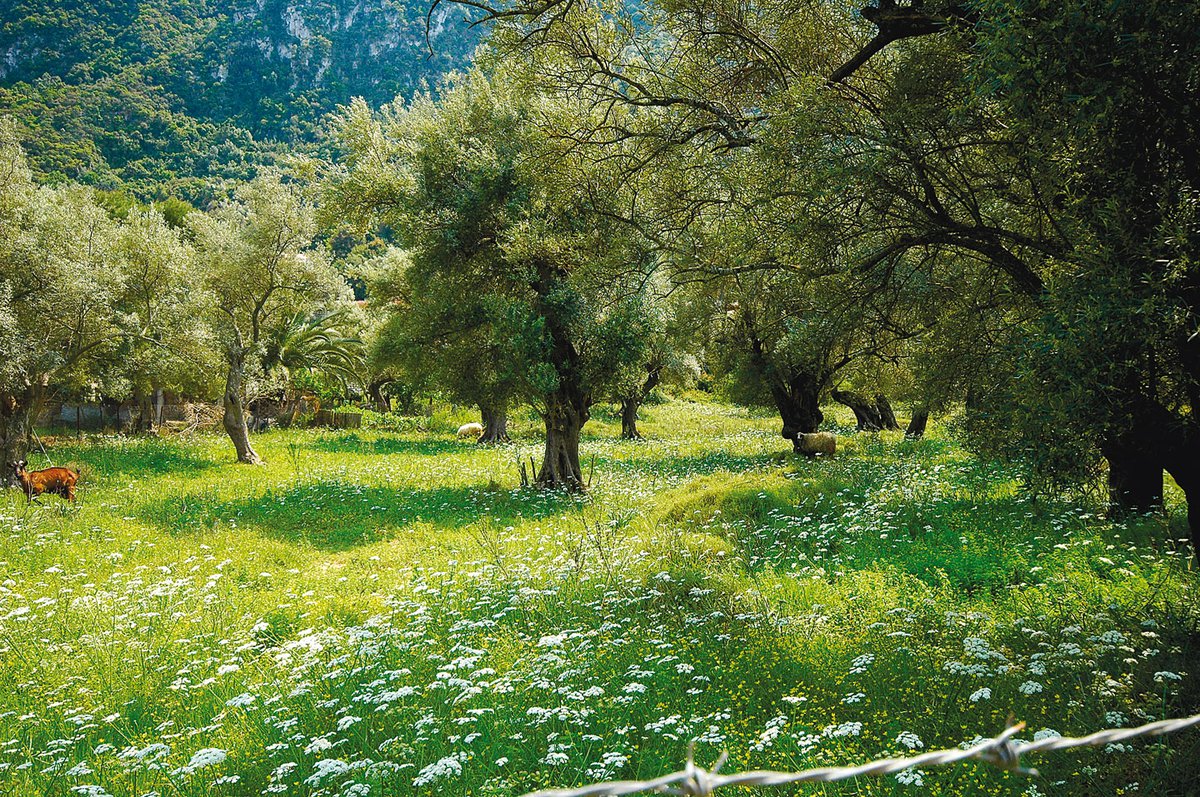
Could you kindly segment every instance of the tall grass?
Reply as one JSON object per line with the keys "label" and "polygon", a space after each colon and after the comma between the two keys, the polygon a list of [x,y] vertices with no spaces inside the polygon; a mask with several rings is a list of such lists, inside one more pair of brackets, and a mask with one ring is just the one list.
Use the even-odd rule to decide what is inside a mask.
{"label": "tall grass", "polygon": [[[584,498],[517,490],[517,462],[538,452],[532,419],[511,448],[483,449],[453,439],[453,415],[433,427],[266,433],[255,442],[267,466],[236,466],[219,436],[166,440],[96,437],[56,443],[49,454],[86,470],[79,507],[47,499],[30,507],[15,490],[0,497],[0,789],[5,795],[508,794],[611,777],[648,777],[678,768],[690,739],[703,763],[728,750],[731,768],[796,768],[955,745],[1001,730],[1010,714],[1029,723],[1029,733],[1075,733],[1200,710],[1195,674],[1200,606],[1189,558],[1170,541],[1181,531],[1158,518],[1111,524],[1087,498],[1035,500],[999,465],[974,459],[936,426],[923,442],[903,442],[898,435],[843,435],[835,459],[793,459],[769,419],[712,403],[675,402],[643,408],[646,443],[618,441],[619,419],[602,413],[589,426],[582,457],[594,466],[593,489]],[[823,788],[828,794],[1189,794],[1200,772],[1200,737],[1192,735],[1044,758],[1040,781],[975,766]]]}

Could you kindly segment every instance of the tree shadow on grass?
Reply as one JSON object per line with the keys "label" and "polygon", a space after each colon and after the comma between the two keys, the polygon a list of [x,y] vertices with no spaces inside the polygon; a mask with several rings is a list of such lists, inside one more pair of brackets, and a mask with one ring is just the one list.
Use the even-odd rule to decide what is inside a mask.
{"label": "tree shadow on grass", "polygon": [[57,464],[66,464],[83,469],[85,481],[94,481],[115,476],[170,476],[185,473],[193,474],[222,464],[188,447],[154,438],[116,438],[99,444],[86,440],[79,443],[60,444],[54,447],[53,456]]}
{"label": "tree shadow on grass", "polygon": [[470,442],[464,441],[424,437],[417,439],[390,436],[371,439],[365,439],[354,433],[337,435],[324,435],[306,444],[312,450],[328,453],[340,454],[381,455],[393,454],[402,455],[433,456],[454,453],[467,453],[476,449]]}
{"label": "tree shadow on grass", "polygon": [[232,523],[284,541],[306,542],[322,550],[340,551],[386,539],[404,527],[422,521],[444,529],[459,528],[489,517],[498,522],[537,519],[559,514],[573,506],[575,499],[563,493],[529,491],[509,492],[488,490],[481,487],[445,487],[417,490],[362,486],[336,481],[321,481],[279,490],[269,490],[262,495],[223,501],[215,495],[193,494],[172,496],[143,506],[140,518],[176,533],[197,532]]}
{"label": "tree shadow on grass", "polygon": [[[595,471],[597,477],[619,474],[623,477],[700,477],[723,471],[735,473],[754,471],[781,464],[778,455],[772,452],[751,455],[730,453],[717,450],[694,455],[640,456],[615,456],[602,452],[595,452]],[[586,453],[582,455],[585,478],[592,466],[593,460],[591,453]]]}

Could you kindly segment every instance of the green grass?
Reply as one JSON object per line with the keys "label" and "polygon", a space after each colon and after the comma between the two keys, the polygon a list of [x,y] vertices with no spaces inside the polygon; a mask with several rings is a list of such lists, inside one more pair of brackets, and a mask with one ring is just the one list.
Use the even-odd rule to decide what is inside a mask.
{"label": "green grass", "polygon": [[[619,418],[597,411],[582,448],[594,485],[586,499],[516,489],[518,462],[539,453],[533,418],[517,418],[518,445],[484,450],[452,438],[457,416],[392,423],[392,431],[275,431],[255,438],[266,467],[232,465],[228,441],[216,436],[169,440],[101,437],[56,442],[54,463],[76,463],[85,473],[78,507],[48,498],[30,508],[15,490],[0,499],[0,795],[515,794],[600,779],[656,776],[679,768],[692,738],[701,764],[729,751],[728,770],[846,764],[909,751],[913,733],[928,750],[1002,730],[1009,715],[1029,723],[1024,739],[1047,729],[1069,735],[1200,710],[1195,678],[1200,610],[1192,562],[1169,541],[1183,535],[1178,517],[1112,525],[1089,497],[1034,500],[1003,467],[970,457],[937,425],[925,441],[904,442],[898,434],[852,435],[841,415],[838,457],[795,460],[770,417],[709,403],[673,402],[644,408],[644,444],[618,441]],[[1191,794],[1200,775],[1200,735],[1193,731],[1152,744],[1042,756],[1038,781],[976,765],[922,772],[919,786],[890,778],[814,788],[823,794]],[[209,748],[216,763],[193,766],[193,755]]]}

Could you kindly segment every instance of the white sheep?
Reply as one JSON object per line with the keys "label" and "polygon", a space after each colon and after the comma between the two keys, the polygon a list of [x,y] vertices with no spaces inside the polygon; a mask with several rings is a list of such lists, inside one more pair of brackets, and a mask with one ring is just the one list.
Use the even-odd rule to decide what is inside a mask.
{"label": "white sheep", "polygon": [[810,456],[818,455],[833,456],[836,449],[836,437],[833,433],[825,432],[801,433],[796,436],[797,450]]}
{"label": "white sheep", "polygon": [[484,428],[482,424],[478,422],[473,422],[462,425],[458,428],[457,435],[460,438],[473,436],[477,438],[483,434]]}

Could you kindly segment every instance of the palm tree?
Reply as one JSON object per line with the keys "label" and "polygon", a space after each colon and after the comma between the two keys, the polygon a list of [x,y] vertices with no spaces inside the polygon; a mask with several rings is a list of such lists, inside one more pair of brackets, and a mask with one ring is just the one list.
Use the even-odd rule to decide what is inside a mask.
{"label": "palm tree", "polygon": [[364,373],[366,352],[362,340],[348,330],[351,318],[345,309],[311,315],[297,313],[271,332],[265,341],[263,368],[265,373],[276,376],[285,386],[285,400],[290,406],[289,421],[293,420],[299,408],[299,392],[294,377],[301,372],[333,380],[345,390],[352,384],[360,384]]}

